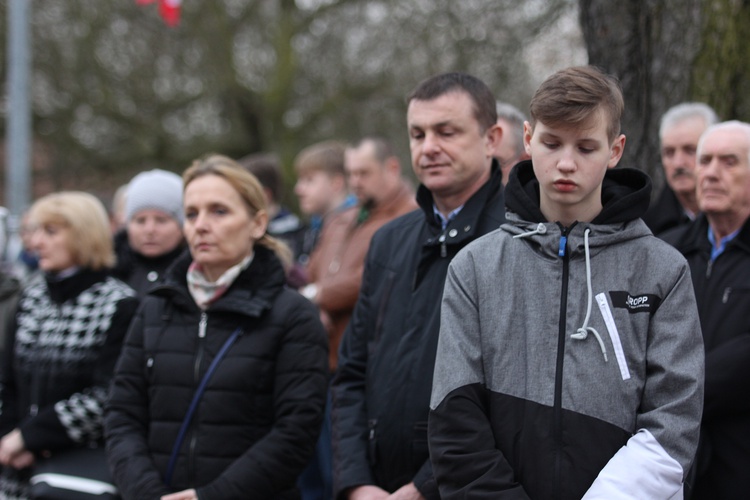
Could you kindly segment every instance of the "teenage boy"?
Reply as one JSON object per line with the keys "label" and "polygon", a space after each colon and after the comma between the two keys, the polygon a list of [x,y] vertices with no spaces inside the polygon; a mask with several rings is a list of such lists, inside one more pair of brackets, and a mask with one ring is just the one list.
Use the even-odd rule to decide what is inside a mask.
{"label": "teenage boy", "polygon": [[[301,252],[297,257],[297,261],[288,274],[288,283],[295,288],[300,288],[310,282],[307,268],[312,253],[318,243],[319,237],[324,227],[340,216],[352,204],[347,200],[348,193],[344,168],[346,144],[338,141],[328,140],[308,146],[298,153],[294,160],[294,169],[298,176],[294,191],[298,197],[300,210],[310,218],[310,225],[304,235]],[[326,414],[313,458],[299,478],[298,485],[302,500],[331,499],[332,485],[329,406]]]}
{"label": "teenage boy", "polygon": [[534,95],[524,133],[525,147],[531,158],[514,168],[505,192],[508,224],[468,246],[450,264],[444,294],[429,425],[429,444],[434,473],[443,499],[460,498],[634,498],[667,499],[679,494],[697,447],[703,392],[703,346],[689,269],[684,259],[668,245],[653,236],[639,217],[647,209],[651,183],[644,173],[630,169],[611,170],[620,160],[626,138],[618,131],[624,101],[617,81],[591,66],[562,70],[546,80]]}
{"label": "teenage boy", "polygon": [[294,191],[298,198],[300,211],[311,219],[309,228],[302,246],[302,253],[298,259],[303,265],[307,265],[309,256],[316,245],[323,226],[326,220],[355,204],[356,198],[349,199],[344,166],[345,156],[345,144],[337,141],[330,140],[311,145],[299,152],[294,160],[294,167],[297,177]]}

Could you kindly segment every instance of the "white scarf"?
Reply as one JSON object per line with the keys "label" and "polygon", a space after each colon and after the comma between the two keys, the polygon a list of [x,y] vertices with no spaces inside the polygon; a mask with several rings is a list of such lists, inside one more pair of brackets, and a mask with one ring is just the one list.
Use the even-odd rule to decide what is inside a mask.
{"label": "white scarf", "polygon": [[215,282],[210,281],[205,275],[201,266],[194,261],[190,265],[187,274],[187,281],[189,292],[196,303],[201,309],[205,310],[210,304],[216,300],[226,292],[241,272],[249,266],[253,258],[253,253],[243,259],[240,263],[227,269]]}

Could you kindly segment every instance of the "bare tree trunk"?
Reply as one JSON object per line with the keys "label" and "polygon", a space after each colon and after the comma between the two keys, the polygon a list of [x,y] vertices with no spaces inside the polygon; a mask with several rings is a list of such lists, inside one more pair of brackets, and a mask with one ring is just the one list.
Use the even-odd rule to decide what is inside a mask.
{"label": "bare tree trunk", "polygon": [[622,0],[615,2],[608,0],[580,0],[580,21],[588,51],[590,64],[598,65],[621,80],[625,101],[625,112],[623,118],[623,131],[627,137],[625,154],[620,164],[642,169],[654,178],[657,190],[663,182],[662,170],[659,166],[659,145],[658,130],[660,117],[671,106],[690,99],[692,67],[701,46],[701,22],[702,5],[708,0]]}
{"label": "bare tree trunk", "polygon": [[693,66],[691,93],[694,99],[709,103],[722,118],[750,121],[750,67],[747,63],[750,58],[750,47],[747,41],[750,34],[750,2],[736,0],[704,0],[705,6],[703,11],[704,25],[701,47]]}

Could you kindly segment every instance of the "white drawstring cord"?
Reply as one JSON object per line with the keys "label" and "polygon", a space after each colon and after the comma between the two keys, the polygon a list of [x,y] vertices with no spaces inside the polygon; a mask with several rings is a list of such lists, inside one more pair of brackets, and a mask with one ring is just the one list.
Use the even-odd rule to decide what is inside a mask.
{"label": "white drawstring cord", "polygon": [[588,299],[587,310],[583,325],[575,333],[571,335],[571,339],[584,340],[587,338],[589,332],[593,334],[597,340],[599,344],[606,363],[608,359],[605,346],[601,337],[595,328],[588,326],[591,313],[593,298],[593,294],[591,280],[590,255],[588,239],[590,230],[588,227],[584,232],[584,243]]}
{"label": "white drawstring cord", "polygon": [[519,238],[523,238],[529,236],[531,236],[537,234],[546,234],[547,230],[547,228],[544,223],[539,223],[535,229],[531,231],[523,233],[516,235],[513,236],[514,239]]}

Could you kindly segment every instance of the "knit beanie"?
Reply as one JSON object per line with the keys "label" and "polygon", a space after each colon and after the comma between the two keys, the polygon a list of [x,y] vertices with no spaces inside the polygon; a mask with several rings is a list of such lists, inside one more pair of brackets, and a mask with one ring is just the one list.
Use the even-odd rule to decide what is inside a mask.
{"label": "knit beanie", "polygon": [[137,174],[130,182],[127,187],[125,205],[125,220],[130,221],[138,212],[148,209],[160,210],[173,218],[182,226],[183,220],[182,196],[183,188],[181,177],[174,173],[159,169],[155,169]]}

